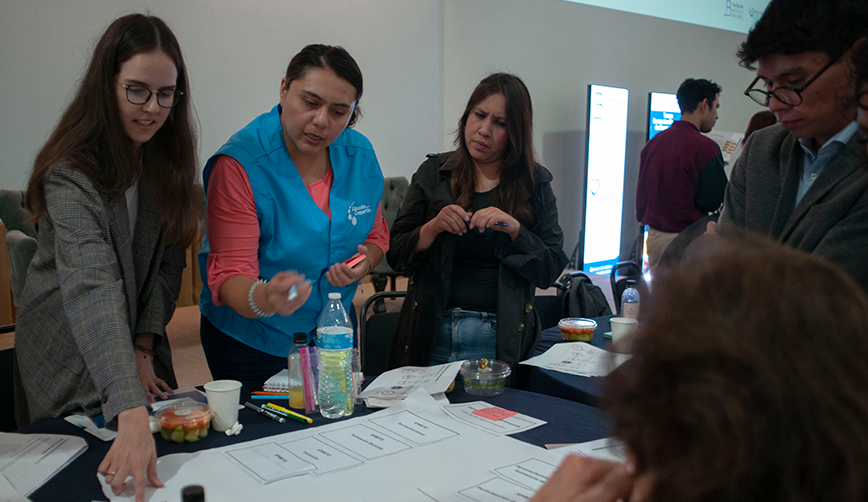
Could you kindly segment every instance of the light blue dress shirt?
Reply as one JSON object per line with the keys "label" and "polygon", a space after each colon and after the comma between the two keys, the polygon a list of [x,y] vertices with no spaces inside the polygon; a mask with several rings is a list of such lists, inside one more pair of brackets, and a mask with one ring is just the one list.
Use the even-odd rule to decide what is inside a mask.
{"label": "light blue dress shirt", "polygon": [[811,147],[812,138],[801,138],[798,140],[805,154],[803,161],[803,173],[799,185],[797,194],[796,205],[799,203],[807,191],[834,155],[845,146],[856,132],[858,128],[858,124],[854,121],[840,131],[822,146],[815,155]]}

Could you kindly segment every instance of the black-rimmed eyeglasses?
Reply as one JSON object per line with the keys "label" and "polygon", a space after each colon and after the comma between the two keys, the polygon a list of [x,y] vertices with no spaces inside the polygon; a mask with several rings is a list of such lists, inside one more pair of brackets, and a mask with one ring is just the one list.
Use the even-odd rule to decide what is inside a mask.
{"label": "black-rimmed eyeglasses", "polygon": [[831,60],[802,86],[798,88],[788,87],[781,87],[768,91],[753,88],[762,78],[759,74],[743,93],[755,102],[763,106],[768,106],[772,96],[785,105],[794,106],[799,106],[802,102],[802,98],[801,93],[805,91],[811,83],[816,80],[840,58],[840,55]]}
{"label": "black-rimmed eyeglasses", "polygon": [[164,89],[152,90],[147,87],[139,85],[131,85],[121,84],[125,91],[127,100],[132,104],[137,105],[143,105],[150,101],[152,94],[156,94],[158,105],[163,108],[172,108],[179,100],[184,92],[174,89]]}

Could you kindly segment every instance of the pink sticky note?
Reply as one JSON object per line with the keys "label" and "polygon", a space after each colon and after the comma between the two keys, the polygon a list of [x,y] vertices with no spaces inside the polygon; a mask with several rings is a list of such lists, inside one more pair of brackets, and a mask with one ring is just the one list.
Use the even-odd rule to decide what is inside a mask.
{"label": "pink sticky note", "polygon": [[472,413],[478,416],[489,419],[493,421],[496,421],[508,418],[518,414],[517,412],[511,411],[498,407],[491,407],[473,411]]}

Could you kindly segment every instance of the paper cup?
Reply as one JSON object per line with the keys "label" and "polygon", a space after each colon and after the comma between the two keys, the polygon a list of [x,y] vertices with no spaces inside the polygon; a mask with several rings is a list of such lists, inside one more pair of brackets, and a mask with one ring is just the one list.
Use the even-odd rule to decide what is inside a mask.
{"label": "paper cup", "polygon": [[612,341],[615,347],[618,352],[628,352],[630,347],[627,347],[630,341],[624,341],[637,330],[638,324],[636,319],[621,317],[614,317],[610,319],[612,335]]}
{"label": "paper cup", "polygon": [[208,405],[211,411],[211,423],[214,430],[220,432],[225,431],[233,426],[237,422],[238,410],[240,399],[241,382],[233,380],[218,380],[204,384]]}

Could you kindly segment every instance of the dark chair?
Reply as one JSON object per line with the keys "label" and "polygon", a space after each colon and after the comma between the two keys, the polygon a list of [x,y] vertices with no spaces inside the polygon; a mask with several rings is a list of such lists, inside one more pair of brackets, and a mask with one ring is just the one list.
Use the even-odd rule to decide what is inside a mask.
{"label": "dark chair", "polygon": [[[603,291],[597,286],[593,282],[587,274],[581,271],[575,271],[563,275],[554,285],[558,290],[558,294],[561,299],[561,318],[574,317],[597,317],[605,315],[611,315],[611,309]],[[580,287],[583,283],[587,287]],[[579,293],[575,298],[572,296]]]}
{"label": "dark chair", "polygon": [[[0,218],[7,229],[5,241],[9,255],[11,288],[14,306],[18,306],[18,300],[23,290],[27,268],[37,249],[37,231],[35,225],[26,221],[30,217],[30,213],[23,205],[24,192],[20,190],[0,190]],[[0,333],[14,331],[14,324],[0,327]]]}
{"label": "dark chair", "polygon": [[17,430],[15,414],[13,365],[14,355],[14,348],[4,350],[0,351],[0,432],[11,432]]}
{"label": "dark chair", "polygon": [[376,302],[389,298],[402,298],[406,295],[406,291],[376,292],[365,303],[362,309],[359,321],[359,342],[361,366],[366,378],[377,376],[388,369],[388,361],[393,339],[396,332],[400,311],[368,314],[368,308]]}
{"label": "dark chair", "polygon": [[[384,189],[381,202],[382,208],[382,214],[390,230],[397,217],[400,208],[409,185],[409,183],[405,176],[385,178]],[[384,257],[371,272],[371,280],[376,293],[384,291],[388,282],[390,282],[392,291],[396,291],[396,278],[404,274],[402,274],[392,269]],[[375,306],[375,312],[385,312],[385,306],[381,300]]]}
{"label": "dark chair", "polygon": [[[556,326],[563,317],[562,294],[560,288],[557,295],[538,295],[534,297],[534,307],[540,319],[541,329],[545,329]],[[556,287],[560,286],[560,283],[556,283]]]}
{"label": "dark chair", "polygon": [[626,289],[628,280],[635,280],[641,297],[644,291],[647,291],[641,269],[640,265],[632,261],[622,261],[613,266],[610,276],[610,282],[617,315],[621,315],[621,307],[620,302],[622,293]]}

